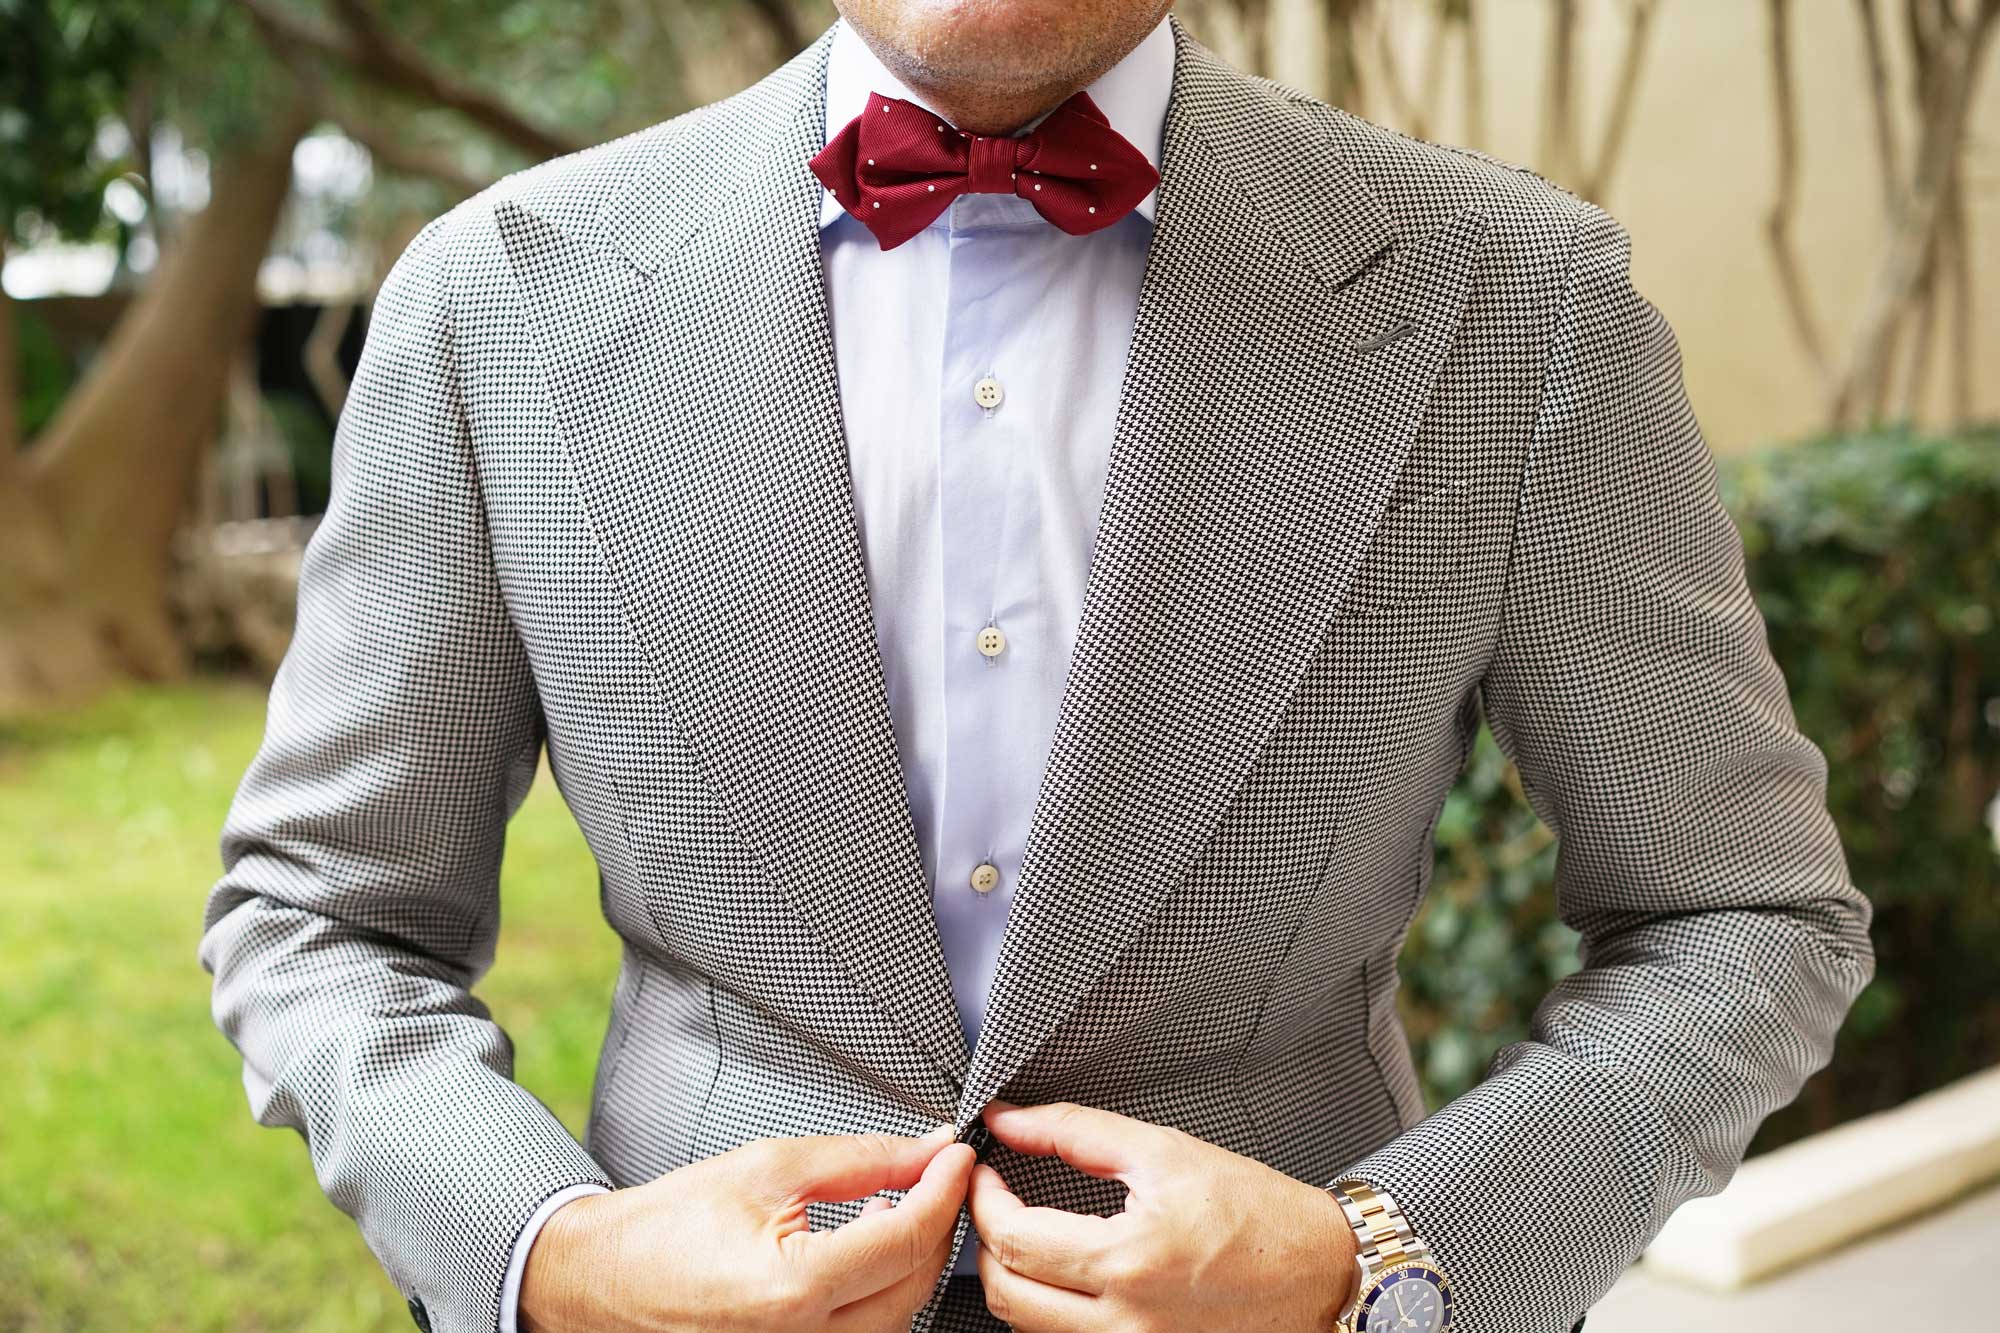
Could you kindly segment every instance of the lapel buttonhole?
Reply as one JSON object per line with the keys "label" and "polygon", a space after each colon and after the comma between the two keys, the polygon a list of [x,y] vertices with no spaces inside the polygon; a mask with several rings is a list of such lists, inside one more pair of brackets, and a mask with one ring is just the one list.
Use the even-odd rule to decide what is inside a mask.
{"label": "lapel buttonhole", "polygon": [[1379,334],[1356,341],[1351,347],[1355,353],[1365,354],[1379,350],[1415,332],[1417,328],[1412,321],[1404,319]]}

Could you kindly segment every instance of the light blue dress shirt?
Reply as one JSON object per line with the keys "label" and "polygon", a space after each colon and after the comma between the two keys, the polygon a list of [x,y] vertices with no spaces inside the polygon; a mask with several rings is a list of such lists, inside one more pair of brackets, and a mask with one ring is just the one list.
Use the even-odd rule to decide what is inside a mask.
{"label": "light blue dress shirt", "polygon": [[[1078,627],[1155,203],[1150,193],[1127,218],[1084,237],[1061,232],[1016,195],[962,195],[919,235],[888,251],[826,191],[821,216],[822,253],[856,508],[898,750],[947,965],[968,1043],[976,1042]],[[1158,168],[1174,58],[1172,31],[1164,18],[1130,54],[1085,89],[1110,123]],[[842,19],[828,55],[825,126],[833,134],[864,109],[870,91],[930,106],[891,73]],[[501,1333],[514,1333],[520,1280],[529,1248],[554,1209],[599,1187],[580,1186],[551,1197],[522,1230],[502,1294]],[[969,1233],[953,1272],[976,1274],[976,1233]]]}
{"label": "light blue dress shirt", "polygon": [[[1119,223],[1082,237],[1061,232],[1016,195],[963,194],[922,233],[888,251],[826,191],[821,238],[852,481],[889,700],[913,819],[967,1041],[976,1039],[1076,636],[1151,223],[1153,195]],[[1086,90],[1113,125],[1157,165],[1173,60],[1172,32],[1163,21],[1133,52]],[[826,128],[835,133],[864,108],[870,90],[919,103],[842,20],[829,53]]]}
{"label": "light blue dress shirt", "polygon": [[[961,1022],[970,1043],[978,1034],[1075,643],[1154,208],[1153,194],[1121,221],[1083,237],[1063,233],[1016,195],[963,194],[920,234],[888,251],[827,192],[823,197],[821,241],[853,487],[887,690],[914,825]],[[1134,50],[1085,90],[1115,128],[1158,167],[1173,67],[1173,34],[1164,19]],[[835,134],[864,108],[870,91],[929,105],[898,81],[843,19],[833,40],[827,76],[826,129]],[[970,1235],[953,1271],[975,1273],[976,1239]]]}

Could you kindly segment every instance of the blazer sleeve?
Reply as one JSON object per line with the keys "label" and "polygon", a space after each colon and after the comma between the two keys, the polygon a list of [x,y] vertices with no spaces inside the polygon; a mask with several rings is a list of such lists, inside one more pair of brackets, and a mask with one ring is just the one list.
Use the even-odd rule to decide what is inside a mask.
{"label": "blazer sleeve", "polygon": [[506,823],[525,795],[541,753],[542,723],[532,675],[499,593],[455,381],[453,336],[442,241],[447,214],[421,232],[394,264],[378,295],[362,359],[336,429],[330,507],[303,555],[295,635],[274,682],[262,745],[236,794],[220,838],[224,873],[208,897],[199,959],[214,976],[213,1017],[244,1057],[243,1082],[258,1121],[300,1131],[326,1195],[354,1218],[421,1325],[441,1333],[495,1329],[509,1257],[519,1231],[546,1197],[573,1184],[608,1184],[605,1174],[546,1107],[512,1080],[512,1044],[469,989],[491,964],[499,922],[498,879]]}
{"label": "blazer sleeve", "polygon": [[1825,802],[1825,758],[1799,731],[1745,578],[1740,536],[1719,500],[1714,466],[1683,388],[1678,342],[1662,315],[1630,284],[1628,234],[1604,211],[1582,202],[1521,491],[1499,640],[1480,689],[1487,718],[1540,816],[1558,835],[1556,890],[1560,916],[1582,936],[1582,966],[1537,1005],[1528,1039],[1500,1050],[1482,1082],[1342,1173],[1391,1192],[1436,1257],[1455,1294],[1455,1333],[1565,1333],[1634,1260],[1680,1203],[1726,1185],[1758,1124],[1831,1057],[1836,1029],[1873,970],[1869,904],[1852,883]]}

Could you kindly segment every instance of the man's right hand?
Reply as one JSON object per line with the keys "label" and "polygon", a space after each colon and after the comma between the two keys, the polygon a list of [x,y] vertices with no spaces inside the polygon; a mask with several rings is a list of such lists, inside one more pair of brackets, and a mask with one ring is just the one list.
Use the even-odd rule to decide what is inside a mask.
{"label": "man's right hand", "polygon": [[[952,1142],[949,1125],[920,1138],[878,1134],[760,1139],[669,1173],[647,1184],[577,1199],[554,1211],[529,1250],[520,1290],[519,1323],[525,1333],[648,1333],[683,1329],[847,1333],[904,1330],[928,1298],[949,1255],[951,1236],[975,1156],[971,1146]],[[890,1187],[909,1191],[899,1202],[873,1197],[859,1216],[832,1230],[811,1231],[805,1208],[810,1201],[850,1201]]]}

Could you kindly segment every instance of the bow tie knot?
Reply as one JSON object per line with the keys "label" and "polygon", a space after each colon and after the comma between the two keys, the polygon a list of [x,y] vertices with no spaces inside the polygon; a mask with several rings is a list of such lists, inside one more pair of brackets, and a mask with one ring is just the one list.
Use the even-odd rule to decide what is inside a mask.
{"label": "bow tie knot", "polygon": [[1013,193],[1013,182],[1025,156],[1023,140],[1010,137],[972,136],[969,140],[962,140],[967,144],[969,156],[966,172],[968,193]]}
{"label": "bow tie knot", "polygon": [[895,247],[924,229],[962,193],[1014,194],[1029,201],[1042,216],[1067,233],[1084,234],[1113,224],[1128,213],[1157,186],[1159,174],[1142,152],[1114,130],[1089,96],[1080,90],[1020,137],[973,135],[951,126],[919,104],[871,93],[866,107],[810,160],[810,168],[847,211],[871,230],[883,250]]}

